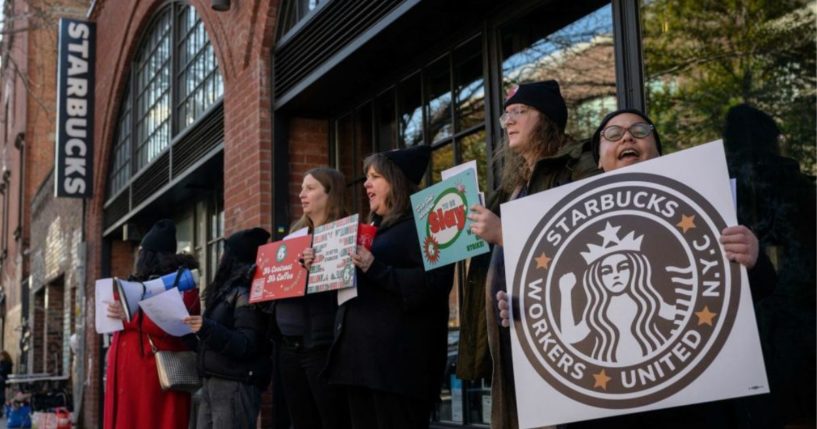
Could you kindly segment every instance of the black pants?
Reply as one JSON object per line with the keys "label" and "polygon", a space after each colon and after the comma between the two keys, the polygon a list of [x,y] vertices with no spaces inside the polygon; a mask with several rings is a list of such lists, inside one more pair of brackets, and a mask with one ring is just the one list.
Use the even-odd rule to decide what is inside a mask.
{"label": "black pants", "polygon": [[361,387],[346,387],[346,393],[353,429],[415,429],[428,428],[430,423],[431,405],[430,401],[425,401],[385,392],[377,391]]}
{"label": "black pants", "polygon": [[283,345],[279,348],[279,369],[285,398],[294,429],[349,429],[349,419],[344,396],[341,389],[330,385],[323,379],[319,375],[326,365],[328,353],[328,348],[304,349],[299,344]]}

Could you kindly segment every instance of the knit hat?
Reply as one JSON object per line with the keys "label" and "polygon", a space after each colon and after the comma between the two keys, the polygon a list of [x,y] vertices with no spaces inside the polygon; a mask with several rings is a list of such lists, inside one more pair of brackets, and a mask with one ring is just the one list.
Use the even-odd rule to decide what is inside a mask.
{"label": "knit hat", "polygon": [[606,115],[592,136],[592,151],[595,162],[598,163],[600,158],[600,143],[601,133],[604,129],[609,121],[618,115],[628,113],[636,115],[642,118],[647,123],[653,126],[653,134],[658,154],[662,155],[662,149],[659,134],[651,119],[638,109],[629,108],[614,111]]}
{"label": "knit hat", "polygon": [[386,157],[399,167],[400,169],[411,182],[418,185],[422,179],[426,171],[431,154],[431,148],[427,145],[419,145],[403,149],[397,149],[383,153]]}
{"label": "knit hat", "polygon": [[256,262],[257,251],[258,247],[266,243],[270,235],[265,229],[255,228],[242,230],[233,234],[225,240],[225,251],[233,256],[241,262],[252,263]]}
{"label": "knit hat", "polygon": [[157,252],[170,253],[176,253],[177,246],[176,237],[176,228],[174,222],[169,219],[163,219],[156,222],[142,239],[141,243],[141,247],[146,250]]}
{"label": "knit hat", "polygon": [[565,101],[560,92],[559,84],[554,79],[545,81],[523,84],[512,87],[509,91],[504,104],[504,108],[514,104],[524,104],[533,107],[545,115],[558,126],[561,131],[564,131],[566,125],[568,113]]}

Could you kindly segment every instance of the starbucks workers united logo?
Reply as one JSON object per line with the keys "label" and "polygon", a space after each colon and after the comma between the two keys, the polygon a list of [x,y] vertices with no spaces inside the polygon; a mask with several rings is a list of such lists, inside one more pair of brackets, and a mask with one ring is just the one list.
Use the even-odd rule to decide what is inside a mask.
{"label": "starbucks workers united logo", "polygon": [[528,360],[543,379],[566,396],[589,405],[606,408],[630,408],[650,404],[674,394],[701,375],[721,349],[734,323],[740,294],[740,272],[737,264],[729,263],[717,240],[726,224],[715,209],[694,190],[669,178],[641,173],[611,175],[573,191],[540,219],[523,248],[512,284],[513,294],[520,302],[516,333]]}

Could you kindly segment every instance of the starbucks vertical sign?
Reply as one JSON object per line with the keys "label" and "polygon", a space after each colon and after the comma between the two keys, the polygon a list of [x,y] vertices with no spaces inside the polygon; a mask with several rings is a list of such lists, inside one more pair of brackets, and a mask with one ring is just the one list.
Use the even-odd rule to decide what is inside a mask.
{"label": "starbucks vertical sign", "polygon": [[92,196],[94,95],[95,39],[95,24],[90,22],[61,18],[59,24],[58,68],[57,79],[57,129],[55,153],[55,196],[60,197],[86,198]]}
{"label": "starbucks vertical sign", "polygon": [[520,427],[536,427],[769,392],[745,268],[729,261],[719,243],[720,231],[736,222],[722,144],[715,142],[618,170],[502,205],[506,279],[514,306],[512,344]]}

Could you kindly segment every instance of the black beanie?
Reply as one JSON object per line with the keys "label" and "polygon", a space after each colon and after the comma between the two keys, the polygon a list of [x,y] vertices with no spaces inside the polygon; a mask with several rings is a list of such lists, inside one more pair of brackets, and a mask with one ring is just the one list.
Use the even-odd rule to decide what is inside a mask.
{"label": "black beanie", "polygon": [[382,153],[396,165],[397,165],[409,180],[418,186],[426,171],[431,154],[431,147],[427,145],[417,145],[417,146],[401,149],[397,149]]}
{"label": "black beanie", "polygon": [[141,243],[141,247],[146,250],[165,253],[176,253],[177,246],[176,237],[176,228],[174,222],[169,219],[163,219],[156,222],[142,239]]}
{"label": "black beanie", "polygon": [[608,122],[616,116],[626,113],[634,114],[642,118],[647,123],[653,126],[653,135],[655,140],[657,152],[660,156],[662,153],[662,148],[659,134],[652,120],[639,110],[632,108],[627,109],[622,109],[614,111],[606,115],[592,136],[592,151],[595,162],[598,163],[600,158],[600,142],[601,134]]}
{"label": "black beanie", "polygon": [[242,230],[233,234],[225,240],[225,248],[226,253],[230,254],[240,261],[246,263],[254,263],[256,259],[258,247],[266,243],[270,235],[265,229],[255,228]]}
{"label": "black beanie", "polygon": [[559,127],[560,131],[564,131],[566,125],[568,113],[565,101],[560,92],[559,84],[554,79],[545,81],[522,84],[515,87],[510,90],[504,104],[504,109],[513,104],[524,104],[533,107],[545,115]]}

